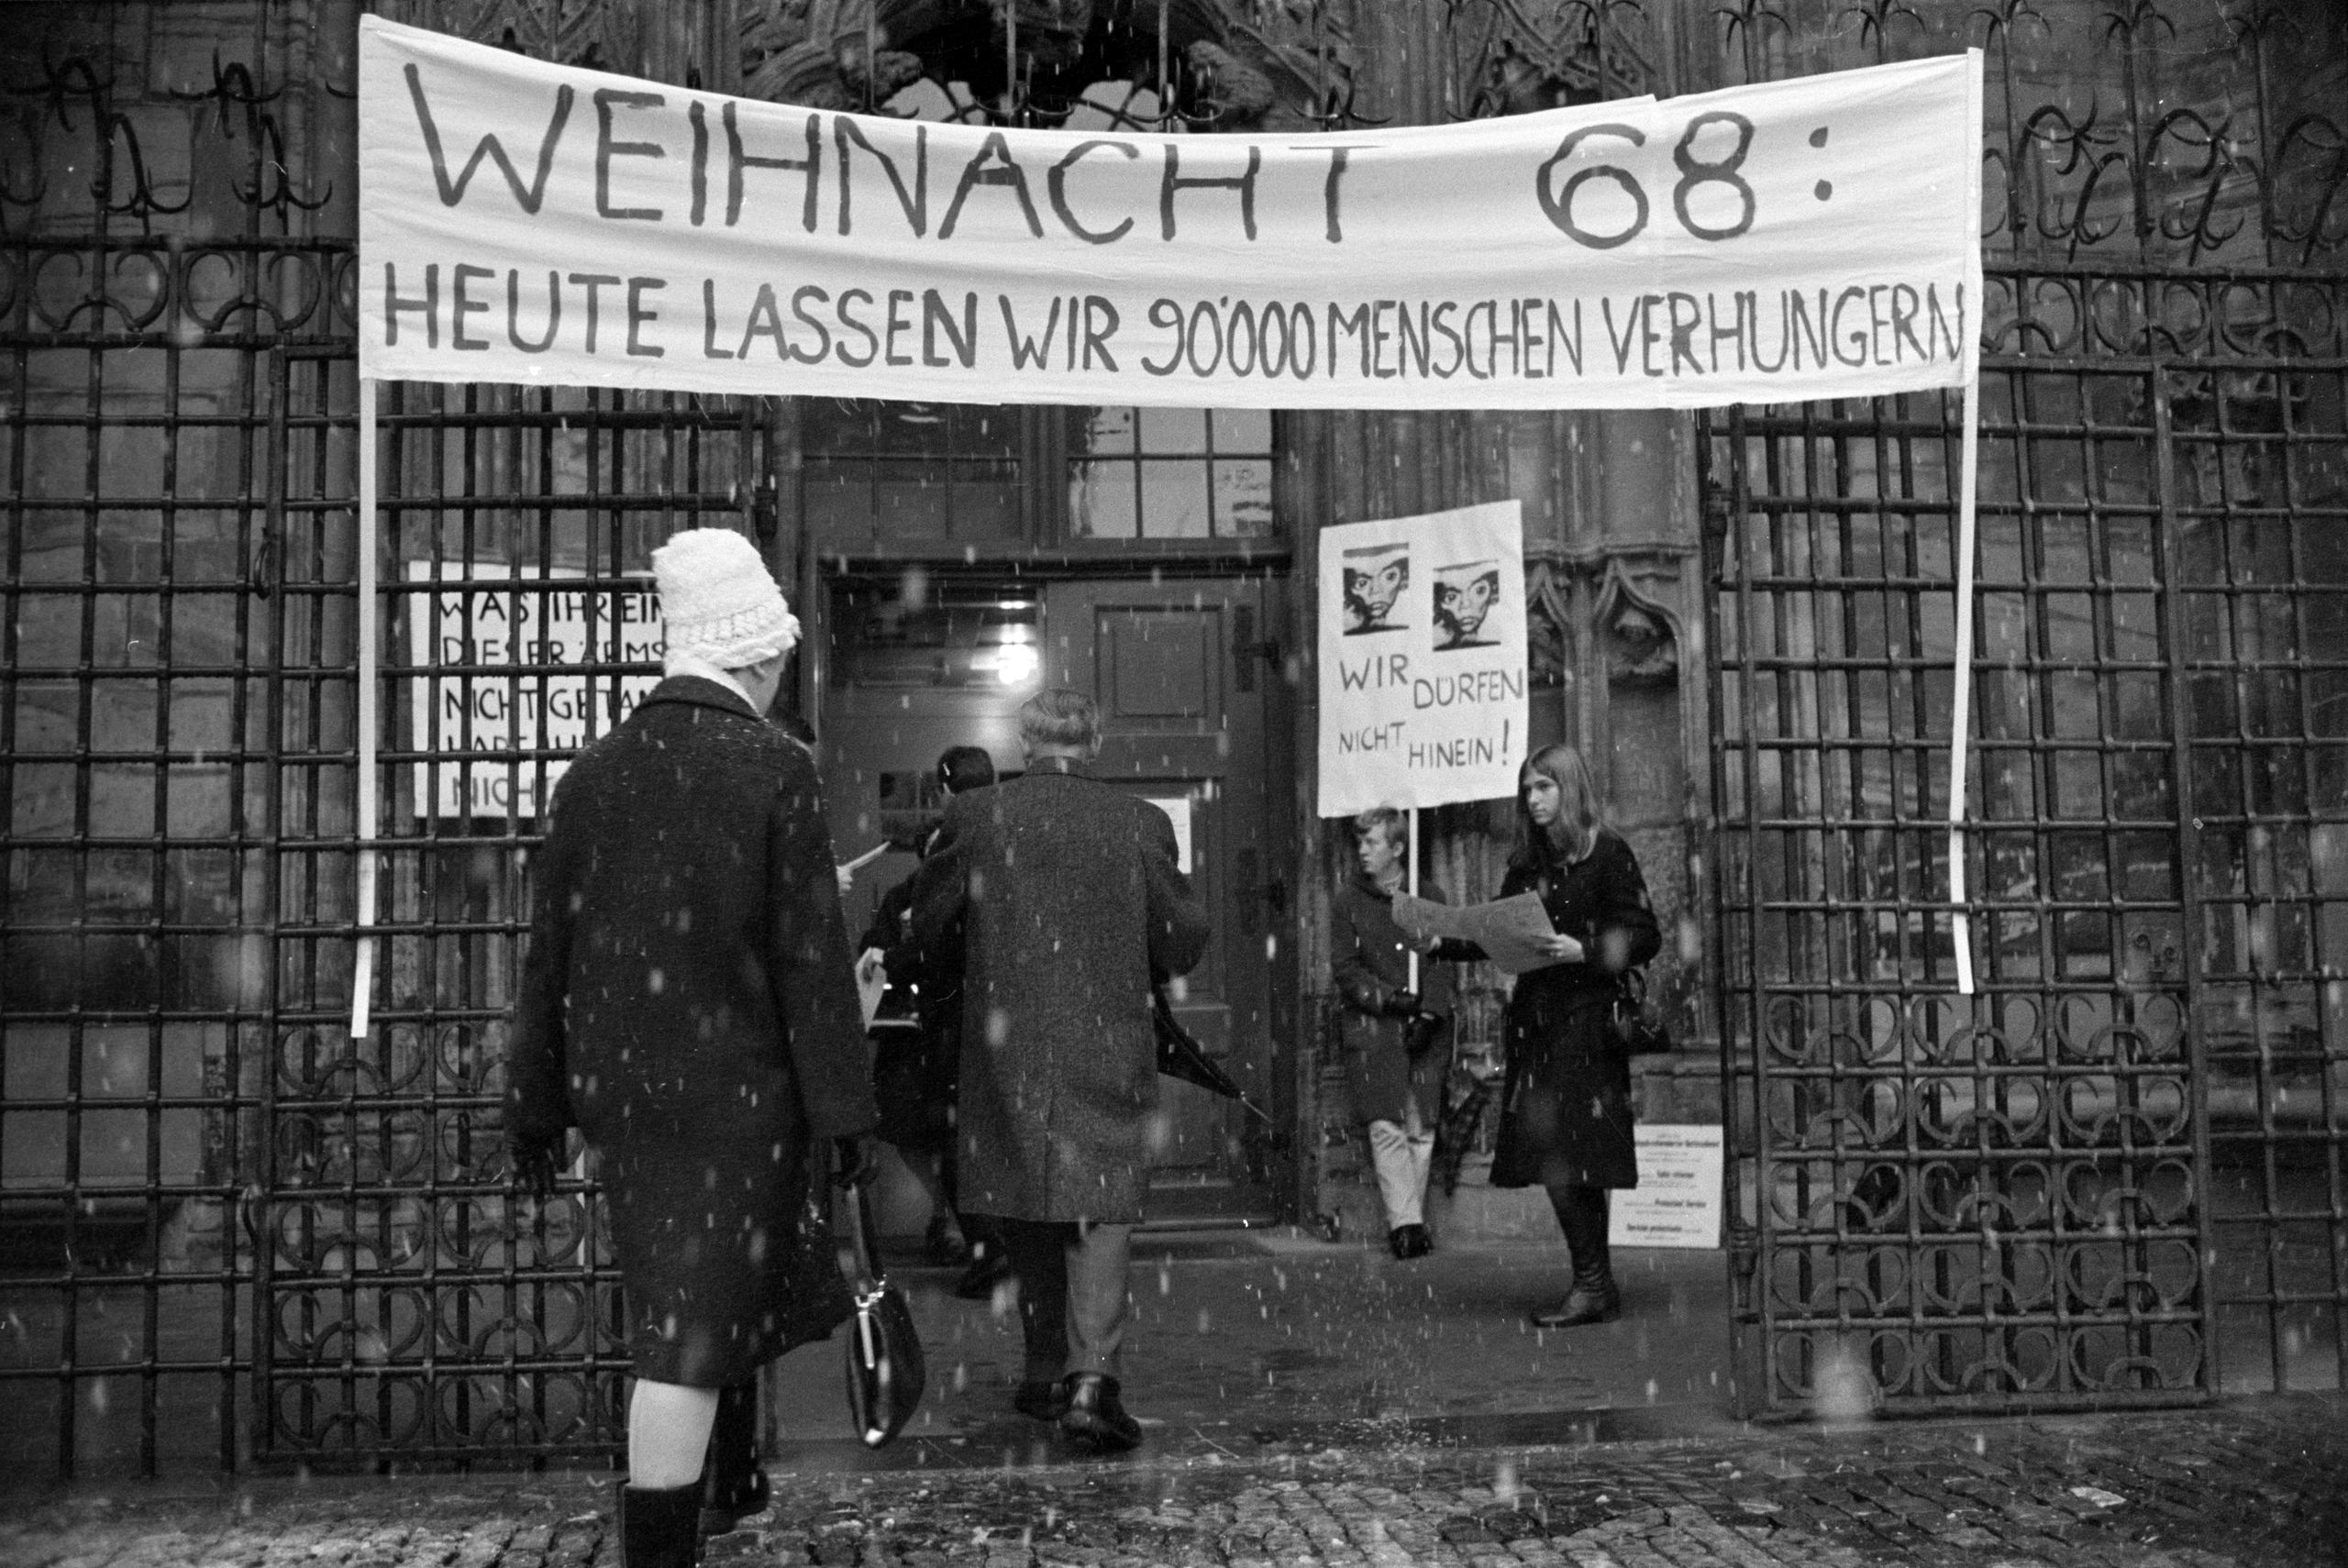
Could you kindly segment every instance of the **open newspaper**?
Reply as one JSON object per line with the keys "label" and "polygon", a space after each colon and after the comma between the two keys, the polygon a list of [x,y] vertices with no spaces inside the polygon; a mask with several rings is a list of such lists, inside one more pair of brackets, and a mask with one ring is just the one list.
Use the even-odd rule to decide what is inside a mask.
{"label": "open newspaper", "polygon": [[1456,938],[1476,943],[1496,966],[1507,974],[1515,975],[1561,962],[1549,955],[1545,944],[1556,934],[1538,895],[1530,891],[1490,902],[1460,906],[1436,903],[1398,891],[1392,901],[1392,918],[1406,935],[1416,940]]}

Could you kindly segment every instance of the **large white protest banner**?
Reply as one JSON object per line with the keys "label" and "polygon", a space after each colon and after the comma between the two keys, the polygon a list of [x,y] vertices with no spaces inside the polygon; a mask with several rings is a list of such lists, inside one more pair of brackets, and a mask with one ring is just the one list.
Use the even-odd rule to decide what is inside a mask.
{"label": "large white protest banner", "polygon": [[860,116],[736,98],[541,61],[368,17],[360,31],[360,355],[364,376],[958,401],[1251,407],[1687,407],[1888,393],[1967,381],[1981,306],[1977,183],[1981,114],[1979,51],[1656,101],[1639,98],[1442,127],[1251,136],[1028,130]]}
{"label": "large white protest banner", "polygon": [[593,668],[660,662],[666,640],[657,597],[648,580],[618,589],[588,586],[569,574],[516,573],[503,563],[409,562],[408,580],[445,585],[409,599],[409,645],[418,674],[410,683],[413,745],[436,759],[418,767],[417,811],[437,817],[538,815],[540,769],[548,792],[568,768],[570,755],[611,730],[659,679],[655,674]]}
{"label": "large white protest banner", "polygon": [[1512,795],[1527,745],[1527,654],[1520,503],[1511,501],[1418,516],[1324,527],[1319,536],[1319,815],[1336,817],[1383,805],[1407,809]]}

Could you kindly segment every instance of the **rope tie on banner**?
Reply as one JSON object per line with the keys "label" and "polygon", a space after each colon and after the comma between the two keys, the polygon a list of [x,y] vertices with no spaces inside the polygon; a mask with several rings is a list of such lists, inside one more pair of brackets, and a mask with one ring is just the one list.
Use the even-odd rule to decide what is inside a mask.
{"label": "rope tie on banner", "polygon": [[379,722],[378,707],[377,440],[377,380],[363,377],[359,381],[358,438],[359,492],[357,555],[357,770],[353,843],[358,867],[354,922],[357,934],[351,992],[350,1036],[354,1042],[368,1037],[377,941],[373,929],[377,895],[378,862],[377,735]]}
{"label": "rope tie on banner", "polygon": [[[1962,430],[1954,567],[1955,579],[1949,777],[1946,788],[1948,881],[1953,949],[1957,992],[1971,997],[1976,991],[1964,834],[1974,664],[1981,326],[1987,305],[1977,231],[1967,271],[1977,317],[1965,343],[1966,374],[1962,386]],[[1978,53],[1973,55],[1966,88],[1968,125],[1983,124],[1983,79]],[[1978,156],[1972,160],[1970,176],[1971,211],[1977,215],[1983,202],[1983,165]]]}
{"label": "rope tie on banner", "polygon": [[1967,996],[1976,993],[1964,840],[1974,646],[1975,568],[1979,391],[1977,375],[1963,390],[1963,424],[1955,554],[1955,620],[1949,772],[1946,791],[1948,878],[1952,936],[1957,991]]}

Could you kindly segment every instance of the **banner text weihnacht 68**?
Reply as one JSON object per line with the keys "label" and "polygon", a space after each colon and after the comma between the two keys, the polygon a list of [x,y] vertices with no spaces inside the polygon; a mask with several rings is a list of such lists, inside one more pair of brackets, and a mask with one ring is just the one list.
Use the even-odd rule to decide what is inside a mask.
{"label": "banner text weihnacht 68", "polygon": [[961,401],[1282,407],[1656,407],[1877,394],[1966,381],[1979,311],[1977,52],[1657,102],[1644,98],[1440,127],[1285,136],[1170,136],[941,125],[760,103],[559,66],[368,17],[361,33],[361,370],[368,376]]}

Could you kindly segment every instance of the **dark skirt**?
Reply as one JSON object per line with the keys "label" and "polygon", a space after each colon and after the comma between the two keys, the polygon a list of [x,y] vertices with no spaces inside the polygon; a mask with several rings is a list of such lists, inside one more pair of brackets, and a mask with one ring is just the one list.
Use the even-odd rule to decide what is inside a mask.
{"label": "dark skirt", "polygon": [[1536,971],[1523,977],[1509,1007],[1505,1039],[1507,1060],[1501,1125],[1490,1182],[1495,1187],[1577,1185],[1624,1189],[1637,1187],[1629,1062],[1606,1028],[1610,988],[1560,985],[1547,977],[1564,971]]}
{"label": "dark skirt", "polygon": [[603,1151],[601,1170],[613,1243],[623,1280],[628,1345],[637,1378],[714,1389],[749,1378],[759,1366],[800,1344],[826,1337],[847,1317],[850,1303],[827,1237],[809,1237],[800,1228],[808,1190],[804,1154],[797,1146],[717,1140],[679,1132],[674,1137],[633,1136]]}

